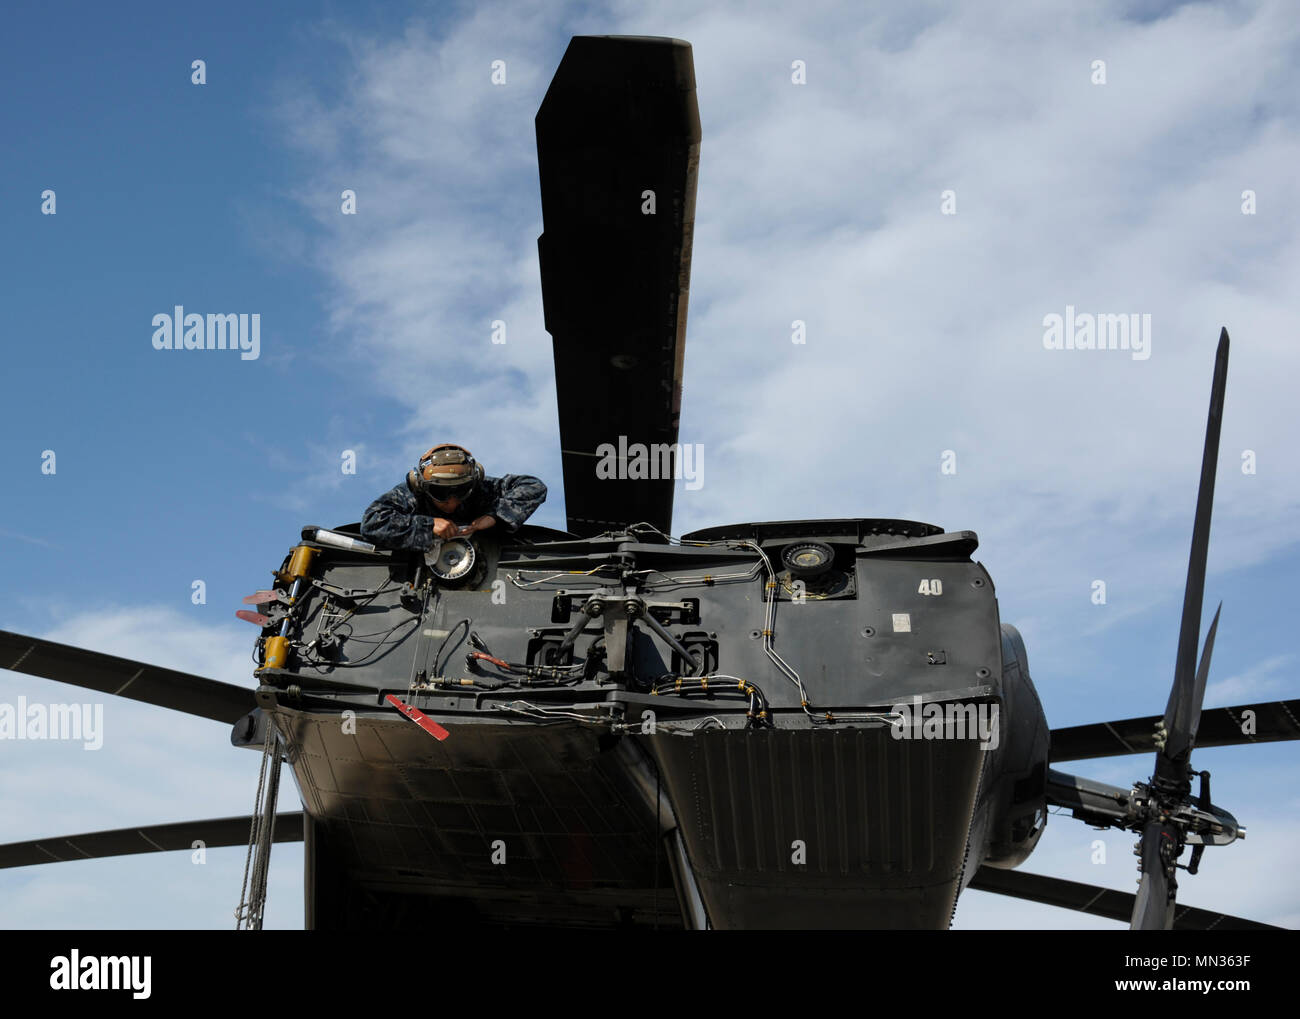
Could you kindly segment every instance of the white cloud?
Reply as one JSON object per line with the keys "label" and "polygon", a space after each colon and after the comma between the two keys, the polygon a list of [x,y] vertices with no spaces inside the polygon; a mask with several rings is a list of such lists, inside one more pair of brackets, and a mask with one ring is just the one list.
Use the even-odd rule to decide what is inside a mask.
{"label": "white cloud", "polygon": [[1244,671],[1221,680],[1206,684],[1205,703],[1210,706],[1247,704],[1261,698],[1271,698],[1285,689],[1287,685],[1294,686],[1293,669],[1279,676],[1278,672],[1295,661],[1296,655],[1291,652],[1267,657]]}

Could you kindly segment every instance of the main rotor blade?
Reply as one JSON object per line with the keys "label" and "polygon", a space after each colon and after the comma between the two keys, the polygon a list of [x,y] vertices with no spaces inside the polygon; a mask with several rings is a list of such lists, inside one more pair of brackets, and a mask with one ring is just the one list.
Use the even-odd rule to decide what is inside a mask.
{"label": "main rotor blade", "polygon": [[[1202,710],[1196,738],[1197,748],[1283,741],[1300,739],[1300,700],[1287,700],[1248,705],[1207,709]],[[1050,734],[1051,746],[1050,759],[1053,763],[1156,751],[1153,732],[1161,718],[1153,716],[1136,718],[1053,729]]]}
{"label": "main rotor blade", "polygon": [[[1004,870],[985,866],[978,870],[969,884],[969,888],[1078,911],[1123,922],[1130,922],[1136,898],[1133,894],[1069,880],[1016,870]],[[1172,929],[1179,930],[1255,930],[1280,928],[1226,914],[1184,906],[1176,906]]]}
{"label": "main rotor blade", "polygon": [[676,461],[700,135],[691,46],[675,38],[576,37],[571,41],[535,118],[544,229],[538,243],[546,329],[552,333],[568,529],[585,537],[645,520],[670,534]]}
{"label": "main rotor blade", "polygon": [[[1199,711],[1199,699],[1194,697],[1196,650],[1199,637],[1215,480],[1228,364],[1229,338],[1225,327],[1221,332],[1217,351],[1206,430],[1200,481],[1198,491],[1173,683],[1165,715],[1166,727],[1182,749],[1184,761],[1195,732],[1187,732],[1187,724],[1193,713]],[[1157,771],[1179,782],[1184,780],[1179,767],[1173,765],[1174,758],[1167,753],[1161,757],[1167,763]]]}
{"label": "main rotor blade", "polygon": [[[161,851],[192,850],[194,842],[201,841],[205,848],[248,845],[251,827],[251,815],[113,830],[0,845],[0,869],[85,859],[94,859]],[[273,841],[277,843],[303,841],[303,813],[299,811],[277,814]]]}
{"label": "main rotor blade", "polygon": [[1130,930],[1163,930],[1171,928],[1173,917],[1173,902],[1169,878],[1161,854],[1163,846],[1177,836],[1169,827],[1157,820],[1149,822],[1144,828],[1139,845],[1142,863],[1142,873],[1130,920]]}
{"label": "main rotor blade", "polygon": [[184,712],[233,725],[256,706],[253,690],[190,674],[6,631],[0,631],[0,668],[24,673]]}

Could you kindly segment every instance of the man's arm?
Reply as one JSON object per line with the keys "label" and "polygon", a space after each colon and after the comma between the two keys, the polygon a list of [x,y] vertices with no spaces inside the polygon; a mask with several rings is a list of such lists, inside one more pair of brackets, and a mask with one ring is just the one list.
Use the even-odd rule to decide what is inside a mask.
{"label": "man's arm", "polygon": [[364,513],[361,524],[361,531],[363,538],[381,548],[392,550],[428,551],[433,541],[434,516],[420,513],[417,501],[404,481],[374,501]]}
{"label": "man's arm", "polygon": [[547,486],[534,476],[510,474],[499,479],[498,492],[492,507],[487,511],[509,532],[515,532],[547,498]]}

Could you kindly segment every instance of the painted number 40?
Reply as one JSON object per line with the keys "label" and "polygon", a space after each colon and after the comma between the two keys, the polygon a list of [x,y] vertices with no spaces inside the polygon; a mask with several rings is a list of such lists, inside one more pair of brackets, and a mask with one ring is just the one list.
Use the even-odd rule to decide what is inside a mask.
{"label": "painted number 40", "polygon": [[942,581],[937,578],[931,579],[922,579],[917,592],[922,595],[930,595],[937,596],[942,594]]}

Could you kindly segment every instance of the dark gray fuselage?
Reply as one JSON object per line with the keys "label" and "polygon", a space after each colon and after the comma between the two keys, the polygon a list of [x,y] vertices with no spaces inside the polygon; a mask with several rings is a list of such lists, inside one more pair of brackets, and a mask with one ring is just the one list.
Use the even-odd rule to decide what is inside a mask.
{"label": "dark gray fuselage", "polygon": [[[478,541],[479,564],[458,584],[437,583],[418,554],[319,550],[309,591],[294,611],[288,668],[259,670],[261,713],[236,726],[235,742],[260,746],[257,725],[275,718],[307,811],[308,926],[425,926],[436,918],[495,923],[705,925],[716,927],[947,927],[959,892],[980,865],[1017,866],[1042,832],[1048,735],[1019,634],[1000,622],[993,583],[972,555],[976,536],[900,520],[827,520],[738,525],[695,532],[673,545],[652,530],[583,539],[527,526],[503,548],[489,531]],[[831,547],[831,568],[801,580],[780,561],[786,547],[811,540]],[[451,732],[441,743],[384,702],[388,693],[419,709]],[[481,658],[467,665],[470,631],[492,656],[533,670],[505,673]]]}

